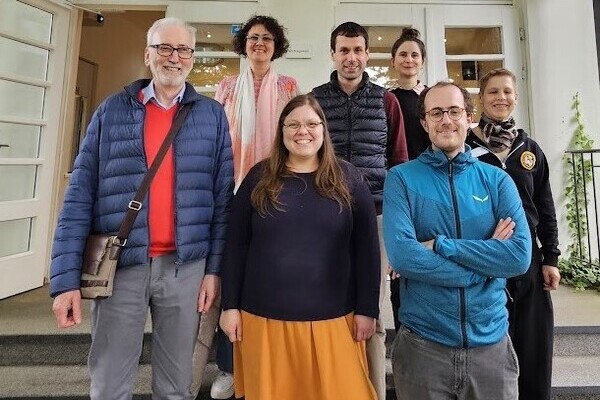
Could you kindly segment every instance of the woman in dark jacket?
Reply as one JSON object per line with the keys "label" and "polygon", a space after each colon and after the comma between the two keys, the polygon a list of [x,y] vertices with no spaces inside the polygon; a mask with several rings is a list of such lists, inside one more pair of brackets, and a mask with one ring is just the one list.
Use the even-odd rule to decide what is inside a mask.
{"label": "woman in dark jacket", "polygon": [[483,111],[478,126],[471,130],[466,141],[472,148],[472,154],[484,162],[503,168],[514,180],[522,200],[532,237],[533,248],[531,265],[527,273],[508,280],[507,287],[510,295],[508,304],[509,318],[509,330],[520,365],[519,399],[550,400],[553,345],[553,308],[549,291],[557,288],[560,281],[560,274],[557,265],[559,253],[557,224],[553,199],[549,181],[549,170],[546,158],[539,145],[522,130],[516,127],[512,114],[517,101],[516,78],[511,71],[500,68],[489,72],[480,80],[480,95]]}

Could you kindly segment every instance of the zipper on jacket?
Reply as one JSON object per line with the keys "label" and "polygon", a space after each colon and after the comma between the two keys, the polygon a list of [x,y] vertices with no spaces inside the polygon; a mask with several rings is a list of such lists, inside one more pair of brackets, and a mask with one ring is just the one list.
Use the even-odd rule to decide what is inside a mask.
{"label": "zipper on jacket", "polygon": [[[462,232],[458,207],[458,203],[456,195],[456,189],[454,183],[454,170],[453,163],[450,159],[449,166],[449,171],[448,175],[453,206],[457,240],[462,237]],[[468,348],[468,341],[466,329],[466,306],[465,291],[464,287],[459,289],[460,301],[460,319],[462,342],[462,348]]]}
{"label": "zipper on jacket", "polygon": [[348,126],[348,138],[347,157],[347,161],[351,163],[352,163],[352,125],[351,102],[351,96],[346,95],[347,118]]}
{"label": "zipper on jacket", "polygon": [[525,142],[521,142],[518,146],[508,153],[504,161],[501,160],[502,169],[505,170],[506,170],[506,162],[513,153],[514,153],[521,147],[525,144]]}
{"label": "zipper on jacket", "polygon": [[504,160],[501,160],[493,151],[483,144],[477,140],[474,141],[479,145],[479,146],[484,148],[494,155],[496,159],[500,162],[500,165],[503,170],[507,170],[506,162],[512,154],[516,152],[519,148],[523,146],[525,143],[523,140],[519,145],[509,152]]}
{"label": "zipper on jacket", "polygon": [[[146,196],[146,212],[147,240],[146,263],[148,266],[151,262],[150,251],[151,244],[150,233],[150,225],[149,216],[150,212],[149,207],[150,192],[149,187]],[[143,109],[144,115],[143,119],[142,132],[142,151],[144,162],[146,169],[145,173],[147,173],[149,168],[148,160],[146,152],[144,127],[145,123],[146,109],[144,105]]]}

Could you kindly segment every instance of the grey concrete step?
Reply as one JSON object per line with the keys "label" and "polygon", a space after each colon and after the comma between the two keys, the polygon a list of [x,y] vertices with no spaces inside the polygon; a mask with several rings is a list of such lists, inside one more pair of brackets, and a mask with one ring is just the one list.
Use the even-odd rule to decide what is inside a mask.
{"label": "grey concrete step", "polygon": [[555,392],[559,393],[568,394],[576,392],[582,394],[597,395],[600,399],[600,356],[596,355],[590,355],[588,356],[555,356],[553,360],[553,385]]}
{"label": "grey concrete step", "polygon": [[[86,367],[82,365],[68,366],[49,366],[22,366],[0,367],[0,399],[4,400],[13,399],[18,400],[31,399],[67,399],[71,400],[80,399],[89,399],[89,379]],[[151,369],[149,365],[140,365],[134,389],[134,399],[151,399]],[[216,365],[212,363],[207,367],[204,377],[204,382],[197,400],[210,400],[209,392],[211,384],[218,372]]]}
{"label": "grey concrete step", "polygon": [[555,327],[554,332],[554,356],[600,356],[600,326],[564,326],[562,327]]}
{"label": "grey concrete step", "polygon": [[[76,333],[72,334],[18,335],[0,335],[0,366],[63,365],[84,365],[87,360],[87,356],[91,340],[89,333]],[[592,326],[580,326],[576,327],[555,327],[555,339],[554,352],[555,356],[587,356],[600,355],[600,327]],[[148,331],[144,336],[143,348],[140,363],[147,364],[150,360],[151,335]],[[395,333],[390,328],[386,336],[386,347],[388,358]],[[214,362],[214,347],[209,360]]]}
{"label": "grey concrete step", "polygon": [[[58,366],[42,365],[44,366],[18,366],[0,367],[0,399],[28,400],[57,399],[71,400],[88,399],[89,381],[85,365],[68,366],[64,365]],[[553,400],[600,400],[600,356],[556,356],[554,363],[554,375]],[[134,392],[134,400],[151,400],[151,370],[149,365],[141,365],[139,370]],[[210,384],[218,372],[215,363],[210,363],[207,367],[201,391],[196,400],[210,400],[209,392]],[[387,379],[388,387],[386,400],[396,400],[393,385],[391,363],[388,358],[387,367]]]}

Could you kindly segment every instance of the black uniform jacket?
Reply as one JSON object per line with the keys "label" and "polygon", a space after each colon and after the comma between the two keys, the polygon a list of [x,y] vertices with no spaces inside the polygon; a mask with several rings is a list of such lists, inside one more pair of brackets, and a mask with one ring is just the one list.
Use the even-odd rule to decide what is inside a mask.
{"label": "black uniform jacket", "polygon": [[484,162],[504,169],[514,180],[523,203],[526,216],[534,241],[537,237],[541,246],[542,264],[556,266],[560,252],[558,248],[558,234],[555,210],[549,179],[549,168],[545,155],[537,143],[526,135],[524,130],[518,129],[519,134],[513,144],[505,161],[501,162],[499,158],[487,148],[485,144],[473,131],[469,130],[466,142],[472,149],[472,155]]}

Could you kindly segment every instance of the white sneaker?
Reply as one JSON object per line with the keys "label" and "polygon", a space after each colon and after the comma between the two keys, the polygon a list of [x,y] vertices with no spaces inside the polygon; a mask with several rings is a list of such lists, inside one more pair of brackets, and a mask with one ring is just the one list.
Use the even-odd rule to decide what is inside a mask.
{"label": "white sneaker", "polygon": [[225,372],[221,371],[212,384],[210,392],[210,396],[215,400],[228,399],[234,395],[234,379],[232,374]]}

